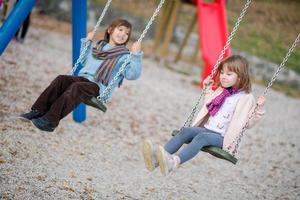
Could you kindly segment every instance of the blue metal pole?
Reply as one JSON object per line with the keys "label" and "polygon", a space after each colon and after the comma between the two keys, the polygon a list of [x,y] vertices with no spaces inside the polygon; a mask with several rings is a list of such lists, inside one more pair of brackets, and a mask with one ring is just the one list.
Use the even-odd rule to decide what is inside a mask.
{"label": "blue metal pole", "polygon": [[[72,32],[73,42],[72,40],[73,49],[72,54],[73,52],[73,67],[76,62],[80,54],[80,46],[81,44],[80,39],[86,37],[87,22],[87,1],[85,0],[72,0]],[[86,107],[84,103],[81,103],[78,107],[74,109],[73,114],[73,119],[77,122],[83,122],[86,118]],[[78,75],[78,71],[77,69],[75,75]]]}
{"label": "blue metal pole", "polygon": [[23,22],[34,6],[36,2],[36,0],[20,0],[15,6],[3,24],[0,29],[0,54],[1,56],[10,41],[14,36],[18,29],[22,24]]}

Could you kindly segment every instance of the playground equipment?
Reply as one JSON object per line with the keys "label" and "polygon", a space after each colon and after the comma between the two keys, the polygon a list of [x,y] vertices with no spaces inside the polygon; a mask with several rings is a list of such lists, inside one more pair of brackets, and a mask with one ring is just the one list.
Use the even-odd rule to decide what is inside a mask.
{"label": "playground equipment", "polygon": [[[202,0],[183,0],[188,3],[197,4],[197,12],[192,21],[182,42],[178,53],[175,58],[176,62],[179,58],[182,50],[198,18],[198,25],[202,56],[205,67],[202,76],[202,81],[206,76],[210,75],[212,78],[224,56],[228,56],[230,53],[230,43],[251,2],[248,0],[245,5],[229,37],[228,37],[226,16],[225,11],[225,0],[216,0],[212,3],[207,3]],[[169,1],[169,5],[166,5],[163,15],[158,27],[155,38],[155,48],[158,48],[160,42],[160,38],[164,38],[161,54],[165,54],[169,45],[175,25],[175,21],[180,5],[180,1],[172,1],[173,5]],[[209,153],[214,156],[226,160],[235,164],[237,163],[237,159],[226,151],[220,148],[214,147],[206,147],[201,150]],[[204,88],[194,108],[184,124],[181,128],[188,127],[191,125],[193,118],[202,98],[203,94],[205,94],[206,88]],[[163,37],[162,27],[164,24],[168,24],[167,30],[165,36]],[[176,130],[171,135],[175,135],[180,131]],[[169,24],[167,21],[168,19],[172,19]],[[216,65],[212,64],[217,60]],[[199,45],[197,44],[196,48],[198,49]],[[221,52],[220,56],[218,58],[219,52]]]}
{"label": "playground equipment", "polygon": [[[2,25],[0,29],[0,54],[1,56],[8,44],[14,36],[18,29],[26,18],[36,3],[36,0],[22,0],[17,3],[12,10],[7,18]],[[72,26],[73,42],[72,40],[73,49],[72,54],[73,52],[73,64],[76,61],[80,52],[80,39],[85,37],[86,33],[87,5],[86,0],[73,0],[72,11],[72,19],[73,21]],[[85,104],[81,104],[73,111],[73,116],[75,121],[80,122],[84,121],[86,117],[85,114]]]}
{"label": "playground equipment", "polygon": [[[73,38],[72,42],[73,48],[72,55],[73,53],[73,66],[72,71],[74,75],[77,75],[80,70],[79,63],[82,63],[83,57],[84,52],[86,52],[86,46],[83,50],[81,55],[80,52],[80,48],[81,44],[80,39],[86,37],[87,21],[87,0],[72,0],[72,30]],[[28,14],[35,4],[35,0],[24,0],[17,4],[0,30],[0,41],[1,55],[4,50],[11,39]],[[86,102],[88,106],[89,105],[101,110],[101,111],[105,112],[107,109],[105,105],[107,101],[109,92],[111,91],[118,78],[125,70],[125,68],[129,61],[131,57],[131,52],[118,72],[108,86],[99,96],[90,98],[90,101]],[[85,105],[86,104],[82,103],[74,109],[73,115],[73,119],[77,122],[83,122],[86,118],[86,110]],[[148,30],[154,21],[160,10],[165,1],[166,0],[161,0],[159,4],[142,33],[137,42],[141,42],[145,36]],[[94,36],[107,10],[110,5],[112,0],[108,0],[105,7],[94,28],[93,32],[93,36]]]}
{"label": "playground equipment", "polygon": [[[188,3],[197,6],[197,11],[193,17],[188,27],[185,35],[181,43],[177,54],[175,57],[175,62],[179,61],[183,49],[186,44],[189,37],[196,23],[198,22],[198,35],[199,33],[198,41],[195,47],[193,58],[196,58],[200,46],[202,57],[202,59],[205,66],[203,71],[201,80],[204,80],[210,73],[213,67],[214,62],[218,59],[218,54],[222,49],[225,44],[228,35],[226,14],[225,10],[226,2],[225,0],[215,0],[211,3],[205,2],[202,0],[184,0],[180,1],[178,0],[167,2],[157,29],[155,36],[155,44],[154,46],[157,50],[161,42],[161,54],[165,56],[168,51],[168,47],[172,38],[172,34],[173,34],[180,7],[182,2]],[[230,47],[228,47],[225,52],[225,58],[230,54]],[[166,30],[165,33],[162,31]],[[202,82],[200,84],[202,87]],[[167,27],[164,26],[167,24]]]}
{"label": "playground equipment", "polygon": [[[18,3],[5,22],[0,29],[0,49],[1,55],[9,41],[13,36],[34,5],[36,0],[23,0]],[[74,66],[73,72],[78,71],[76,63],[80,60],[81,55],[79,55],[80,49],[80,38],[84,38],[86,34],[86,0],[73,0],[73,5],[72,9],[73,15],[73,63],[77,60]],[[243,136],[247,126],[247,122],[239,135],[228,150],[233,149],[232,154],[230,154],[226,151],[220,148],[214,147],[207,147],[203,150],[219,158],[224,159],[236,164],[237,160],[235,157],[240,141]],[[231,41],[250,4],[251,4],[251,0],[247,0],[243,9],[218,58],[210,74],[211,78],[213,77],[219,65],[223,58],[227,53]],[[114,79],[105,90],[97,98],[95,97],[90,100],[96,99],[92,104],[101,110],[101,103],[106,102],[108,91],[110,90],[117,79],[116,77],[121,75],[124,71],[126,65],[129,61],[131,54],[130,54],[122,66]],[[300,39],[300,35],[299,33],[296,39],[290,48],[265,90],[263,94],[265,96],[280,72],[282,70],[291,54],[298,44]],[[141,35],[138,41],[141,42],[164,3],[164,0],[161,0],[159,4]],[[190,126],[198,106],[206,90],[204,87],[197,102],[181,129]],[[109,0],[106,5],[94,29],[94,33],[95,33],[111,1]],[[78,115],[80,117],[74,120],[79,122],[85,120],[85,114],[83,110],[79,108]],[[250,120],[253,116],[255,110],[249,118]],[[178,133],[180,131],[175,131],[173,135]],[[202,0],[198,0],[198,2],[202,3]],[[215,19],[219,19],[223,17],[218,17]],[[103,111],[107,109],[102,107]],[[96,103],[100,101],[100,105]],[[221,1],[214,1],[216,2],[222,2]]]}
{"label": "playground equipment", "polygon": [[[204,69],[202,73],[202,80],[204,80],[211,72],[213,68],[215,62],[218,58],[218,56],[226,42],[228,35],[227,22],[225,10],[225,0],[216,0],[212,3],[207,3],[202,0],[198,0],[197,3],[198,23],[200,42],[201,51],[202,55],[202,59],[204,63]],[[230,56],[230,46],[225,50],[224,57]],[[202,82],[201,80],[200,86],[202,86]]]}
{"label": "playground equipment", "polygon": [[[247,0],[242,11],[239,16],[236,22],[234,27],[231,32],[230,35],[227,40],[215,64],[211,71],[210,76],[212,78],[213,78],[215,73],[216,73],[218,67],[224,57],[225,53],[226,55],[226,50],[229,48],[231,41],[233,38],[246,12],[252,2],[251,0]],[[232,155],[225,150],[221,148],[212,146],[209,146],[202,149],[202,151],[209,153],[214,156],[228,161],[234,163],[232,164],[236,164],[238,160]],[[205,87],[204,87],[196,103],[190,114],[184,124],[180,129],[181,130],[186,127],[190,127],[192,123],[195,114],[202,99],[202,98],[206,92],[207,88]],[[172,136],[174,136],[181,131],[176,130],[172,132]]]}
{"label": "playground equipment", "polygon": [[[99,109],[104,112],[107,110],[105,104],[107,101],[109,92],[111,91],[116,82],[120,76],[124,73],[126,65],[127,65],[132,55],[131,51],[129,55],[126,59],[122,65],[118,72],[113,79],[105,89],[104,91],[100,92],[100,95],[96,97],[92,97],[88,103],[88,105],[90,105],[94,107]],[[139,38],[137,42],[141,42],[154,21],[165,1],[166,0],[161,0],[155,11],[149,21]],[[94,38],[95,33],[101,22],[107,10],[110,5],[112,0],[108,0],[105,7],[94,28],[92,33]],[[84,47],[81,54],[76,62],[72,71],[74,72],[78,71],[78,69],[79,63],[83,63],[83,56],[86,51],[87,51],[87,47]]]}
{"label": "playground equipment", "polygon": [[[252,112],[248,118],[247,123],[246,123],[237,137],[229,147],[230,148],[226,151],[218,147],[210,146],[206,147],[202,149],[201,150],[221,159],[227,160],[228,161],[234,164],[236,164],[238,160],[235,156],[242,138],[248,126],[249,121],[254,115],[256,111],[256,106],[253,112]],[[269,82],[263,93],[263,96],[266,96],[268,91],[271,87],[282,69],[283,69],[291,54],[297,46],[299,44],[300,38],[300,33],[299,33],[283,59],[281,63],[278,67],[276,71],[273,75],[273,76]],[[186,123],[187,123],[191,124],[193,117],[200,102],[201,98],[205,92],[206,88],[205,87],[203,91],[200,96],[200,97],[197,102],[196,105],[182,128],[181,129],[185,127]],[[173,131],[172,136],[174,136],[180,132],[177,130]],[[232,154],[231,154],[227,152],[232,149],[233,149]],[[212,77],[213,73],[210,76]],[[213,72],[215,68],[214,67]]]}
{"label": "playground equipment", "polygon": [[[74,66],[80,54],[81,38],[85,38],[86,36],[87,24],[87,1],[85,0],[72,0],[72,60],[73,66]],[[74,121],[79,122],[83,122],[86,118],[86,107],[84,103],[81,103],[74,109],[73,114],[72,112]],[[73,73],[76,74],[74,75],[78,75],[79,70]]]}
{"label": "playground equipment", "polygon": [[22,24],[31,10],[34,6],[36,2],[36,0],[21,0],[23,1],[18,1],[14,8],[9,15],[0,28],[0,54],[1,56],[10,41],[14,36],[18,29]]}
{"label": "playground equipment", "polygon": [[[211,146],[206,147],[201,150],[207,152],[212,155],[217,157],[228,161],[234,164],[236,164],[238,160],[235,158],[235,154],[236,154],[240,143],[246,129],[247,129],[249,121],[254,115],[257,109],[256,110],[256,106],[254,110],[249,116],[247,122],[242,129],[238,136],[230,145],[228,149],[224,150],[220,148]],[[234,27],[231,32],[214,66],[209,77],[213,78],[215,73],[225,54],[227,48],[229,47],[230,43],[234,36],[248,8],[252,2],[251,0],[247,0],[241,13],[236,22]],[[279,66],[271,79],[268,84],[262,96],[266,96],[268,91],[271,87],[279,74],[279,72],[283,69],[291,54],[294,50],[298,44],[300,40],[300,35],[299,33],[295,40],[289,49],[286,55]],[[185,127],[190,127],[195,114],[202,98],[206,92],[207,87],[204,87],[192,111],[183,125],[180,130],[181,130]],[[172,136],[176,135],[179,131],[175,130],[177,131],[173,131]],[[232,154],[228,153],[232,151]]]}

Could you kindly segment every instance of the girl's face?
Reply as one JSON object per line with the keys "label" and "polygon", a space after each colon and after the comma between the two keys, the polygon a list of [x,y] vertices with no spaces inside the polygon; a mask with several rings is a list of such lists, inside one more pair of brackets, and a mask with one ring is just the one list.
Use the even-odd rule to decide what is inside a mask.
{"label": "girl's face", "polygon": [[233,72],[234,71],[229,71],[227,67],[225,66],[224,66],[220,73],[220,82],[222,87],[224,88],[233,87],[231,86],[236,86],[238,83],[238,79],[239,81],[237,73]]}
{"label": "girl's face", "polygon": [[112,46],[120,45],[124,44],[127,40],[129,36],[130,30],[130,29],[124,26],[119,26],[115,27],[111,32],[109,32],[110,35],[109,40],[109,44],[114,45]]}

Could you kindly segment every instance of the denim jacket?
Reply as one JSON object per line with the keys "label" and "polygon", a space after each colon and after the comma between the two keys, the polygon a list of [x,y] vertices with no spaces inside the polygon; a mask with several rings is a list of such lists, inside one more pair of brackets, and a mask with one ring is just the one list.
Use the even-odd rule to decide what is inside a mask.
{"label": "denim jacket", "polygon": [[[91,41],[87,40],[85,38],[81,39],[81,54],[85,46],[88,48],[83,56],[83,61],[79,64],[84,67],[82,67],[79,72],[78,75],[86,78],[92,82],[95,82],[99,87],[99,94],[104,91],[107,86],[106,86],[101,83],[95,81],[94,77],[95,73],[103,61],[92,56],[92,45]],[[111,96],[114,89],[122,84],[124,78],[128,80],[135,80],[139,78],[141,74],[142,68],[142,62],[143,52],[138,52],[140,53],[133,53],[132,52],[130,61],[127,64],[124,71],[118,78],[114,85],[112,86],[112,90],[108,93],[107,97],[107,101]],[[124,62],[129,55],[123,55],[118,61],[114,68],[112,72],[109,80],[109,84],[114,78]],[[109,44],[106,44],[103,48],[103,50],[107,50],[113,47]]]}

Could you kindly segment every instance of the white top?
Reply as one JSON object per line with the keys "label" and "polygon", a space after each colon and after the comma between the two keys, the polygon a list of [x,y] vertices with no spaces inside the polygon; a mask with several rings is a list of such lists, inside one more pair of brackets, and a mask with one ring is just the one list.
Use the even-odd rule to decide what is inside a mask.
{"label": "white top", "polygon": [[220,133],[224,138],[225,134],[225,133],[231,120],[236,107],[237,103],[241,96],[245,95],[245,92],[242,91],[242,92],[237,93],[230,96],[226,98],[224,103],[222,105],[218,112],[213,116],[210,116],[208,120],[204,125],[204,127],[215,132]]}

